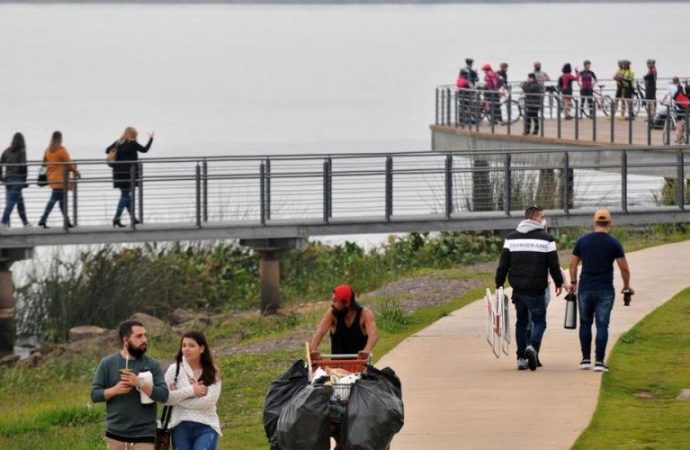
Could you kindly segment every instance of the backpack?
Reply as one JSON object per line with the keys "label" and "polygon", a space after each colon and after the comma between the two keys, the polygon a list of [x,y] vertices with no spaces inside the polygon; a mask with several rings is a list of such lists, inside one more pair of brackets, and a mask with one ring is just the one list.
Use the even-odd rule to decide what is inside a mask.
{"label": "backpack", "polygon": [[684,92],[682,88],[683,87],[679,87],[677,92],[674,98],[674,100],[677,106],[683,109],[687,109],[690,105],[690,99]]}

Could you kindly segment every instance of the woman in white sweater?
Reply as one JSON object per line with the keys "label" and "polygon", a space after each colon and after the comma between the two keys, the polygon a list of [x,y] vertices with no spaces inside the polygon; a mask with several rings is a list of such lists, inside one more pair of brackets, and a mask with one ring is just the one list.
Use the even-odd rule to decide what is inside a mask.
{"label": "woman in white sweater", "polygon": [[219,420],[216,410],[216,406],[221,390],[221,383],[218,370],[205,337],[201,332],[191,331],[182,336],[179,350],[176,357],[176,362],[171,365],[166,372],[165,379],[170,391],[167,404],[173,407],[169,426],[172,430],[172,441],[174,450],[215,450],[221,433]]}

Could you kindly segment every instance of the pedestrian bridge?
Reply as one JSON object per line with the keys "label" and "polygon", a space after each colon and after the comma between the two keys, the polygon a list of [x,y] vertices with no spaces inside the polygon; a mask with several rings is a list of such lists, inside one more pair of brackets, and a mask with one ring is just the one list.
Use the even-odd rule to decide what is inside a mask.
{"label": "pedestrian bridge", "polygon": [[[591,212],[602,206],[611,209],[618,224],[668,223],[689,222],[687,181],[688,175],[688,147],[653,146],[620,148],[574,147],[545,150],[539,149],[391,153],[385,154],[322,154],[146,159],[139,161],[139,179],[132,178],[135,208],[132,212],[144,222],[119,229],[111,226],[120,191],[112,188],[111,170],[103,160],[77,160],[82,176],[67,197],[66,211],[75,228],[68,228],[58,208],[53,209],[48,228],[21,228],[15,215],[12,227],[1,230],[0,249],[21,248],[51,245],[230,239],[263,240],[346,234],[513,229],[525,206],[536,202],[546,208],[553,226],[588,226]],[[31,183],[24,196],[30,221],[36,224],[51,190]],[[29,164],[30,179],[35,180],[40,162]],[[126,213],[122,222],[130,223]]]}

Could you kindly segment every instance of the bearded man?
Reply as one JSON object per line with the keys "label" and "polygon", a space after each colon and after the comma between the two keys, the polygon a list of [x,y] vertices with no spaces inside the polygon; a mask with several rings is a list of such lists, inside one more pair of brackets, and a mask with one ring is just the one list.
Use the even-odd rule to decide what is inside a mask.
{"label": "bearded man", "polygon": [[[92,385],[91,398],[93,402],[106,402],[106,429],[105,434],[108,450],[153,450],[156,433],[156,402],[166,403],[169,393],[159,363],[154,359],[146,355],[147,345],[146,329],[140,321],[131,320],[122,323],[119,328],[121,350],[102,359],[97,369]],[[137,375],[148,371],[152,374],[153,384],[146,383],[145,378]],[[155,401],[150,403],[142,403],[139,390]]]}
{"label": "bearded man", "polygon": [[318,325],[310,344],[311,358],[319,360],[318,347],[326,333],[330,334],[331,354],[358,354],[359,359],[367,359],[379,338],[374,313],[369,308],[363,307],[357,303],[353,289],[348,284],[342,284],[333,289],[332,305],[326,312]]}

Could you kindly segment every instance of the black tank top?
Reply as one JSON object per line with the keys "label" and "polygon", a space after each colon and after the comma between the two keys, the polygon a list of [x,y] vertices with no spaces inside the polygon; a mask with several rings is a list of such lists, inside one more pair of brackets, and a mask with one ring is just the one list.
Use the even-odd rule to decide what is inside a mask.
{"label": "black tank top", "polygon": [[337,322],[335,332],[330,332],[331,346],[331,354],[355,354],[364,349],[367,342],[367,338],[362,331],[360,324],[362,310],[362,306],[357,306],[355,319],[350,327],[346,327],[345,317],[340,318],[336,317]]}

